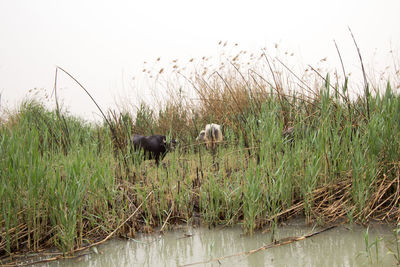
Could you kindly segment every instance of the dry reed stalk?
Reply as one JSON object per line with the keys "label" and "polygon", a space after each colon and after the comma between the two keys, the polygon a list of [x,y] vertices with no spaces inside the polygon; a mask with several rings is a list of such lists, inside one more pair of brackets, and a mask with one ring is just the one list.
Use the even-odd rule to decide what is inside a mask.
{"label": "dry reed stalk", "polygon": [[301,79],[288,67],[278,58],[276,56],[275,59],[287,69],[292,75],[306,87],[308,92],[313,95],[316,96],[316,94],[315,90],[312,90],[310,86],[307,84]]}
{"label": "dry reed stalk", "polygon": [[365,70],[362,58],[361,53],[354,36],[352,32],[350,27],[348,27],[348,29],[354,42],[359,57],[363,75],[364,80],[364,84],[365,88],[364,87],[365,92],[366,104],[367,108],[367,112],[368,120],[370,119],[370,115],[369,98],[369,88],[368,84]]}
{"label": "dry reed stalk", "polygon": [[123,225],[133,217],[142,206],[145,201],[153,194],[153,191],[149,192],[146,197],[143,201],[135,210],[130,216],[119,225],[109,234],[103,239],[90,245],[84,247],[78,248],[70,252],[68,252],[64,255],[60,255],[49,259],[46,259],[31,263],[26,263],[26,260],[19,262],[14,262],[8,263],[2,266],[20,266],[31,265],[41,263],[49,262],[58,260],[62,258],[74,258],[82,256],[80,255],[74,256],[70,256],[68,255],[73,255],[78,252],[89,249],[92,247],[102,244],[111,238]]}
{"label": "dry reed stalk", "polygon": [[[313,191],[314,206],[311,211],[321,218],[325,218],[325,223],[332,223],[345,216],[349,208],[347,205],[351,202],[351,195],[349,189],[352,185],[350,178],[333,185],[329,185],[318,188]],[[377,190],[374,196],[375,201],[371,200],[374,204],[367,205],[364,209],[355,215],[354,218],[358,219],[363,214],[367,214],[366,219],[371,218],[382,221],[384,220],[392,214],[399,214],[400,212],[397,203],[400,203],[400,197],[399,193],[389,195],[387,198],[383,199],[383,195],[396,183],[399,187],[400,181],[397,179],[391,181],[387,181],[381,190]],[[277,218],[281,218],[284,216],[292,216],[289,214],[297,214],[304,210],[304,202],[302,201],[275,215],[262,220],[265,222],[270,222]],[[379,210],[379,213],[375,213]]]}
{"label": "dry reed stalk", "polygon": [[169,214],[168,215],[160,230],[160,232],[163,232],[164,231],[164,227],[165,227],[172,213],[174,208],[174,203],[176,202],[172,202],[172,203]]}
{"label": "dry reed stalk", "polygon": [[[56,66],[56,69],[60,69],[61,70],[77,83],[86,93],[91,99],[94,103],[101,113],[106,122],[110,125],[109,120],[108,122],[107,118],[104,113],[100,107],[88,91],[79,81],[68,72],[62,68],[58,66]],[[56,73],[56,81],[57,79],[57,71]],[[55,80],[55,84],[56,86],[56,82]]]}
{"label": "dry reed stalk", "polygon": [[[384,213],[380,216],[385,215],[382,219],[378,219],[378,220],[382,220],[388,216],[386,216],[393,208],[397,208],[397,203],[398,205],[400,197],[399,195],[399,191],[398,191],[400,180],[399,182],[399,177],[391,181],[386,181],[386,175],[384,175],[384,179],[381,183],[379,188],[374,194],[373,200],[372,200],[370,205],[368,205],[368,208],[371,209],[368,214],[366,215],[366,219],[367,219],[385,204],[391,200],[391,201],[387,206],[386,204],[386,209],[390,207],[391,207],[390,211],[385,213],[386,212],[383,212],[385,208],[381,209],[379,213]],[[382,201],[380,201],[388,190],[391,188],[394,183],[397,183],[397,189],[395,194],[390,194],[387,198]],[[367,206],[364,210],[365,214],[366,213],[368,212]],[[384,185],[385,181],[387,183]],[[376,216],[375,219],[377,219]]]}
{"label": "dry reed stalk", "polygon": [[180,264],[181,267],[188,266],[200,265],[201,264],[203,265],[212,262],[218,261],[218,262],[222,260],[234,257],[243,256],[248,256],[264,250],[285,245],[304,240],[313,236],[315,236],[324,232],[332,229],[338,226],[339,225],[333,225],[316,232],[308,234],[303,236],[291,237],[284,238],[280,240],[278,240],[267,245],[251,250],[230,255],[212,259],[205,261],[197,262],[181,265]]}

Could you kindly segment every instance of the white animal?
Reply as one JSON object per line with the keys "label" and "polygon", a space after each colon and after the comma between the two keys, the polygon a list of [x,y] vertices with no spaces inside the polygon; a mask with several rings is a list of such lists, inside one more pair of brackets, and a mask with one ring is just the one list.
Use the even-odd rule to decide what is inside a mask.
{"label": "white animal", "polygon": [[212,123],[206,125],[205,130],[202,130],[196,140],[205,143],[207,148],[213,147],[211,148],[215,149],[217,143],[219,143],[223,141],[223,137],[221,129],[221,126],[217,124]]}

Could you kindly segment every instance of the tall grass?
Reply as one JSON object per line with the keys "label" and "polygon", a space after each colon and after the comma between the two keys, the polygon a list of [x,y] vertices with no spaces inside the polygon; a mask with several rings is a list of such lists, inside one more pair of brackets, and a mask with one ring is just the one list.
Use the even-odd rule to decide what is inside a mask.
{"label": "tall grass", "polygon": [[112,159],[104,149],[99,156],[97,148],[99,141],[105,143],[105,140],[96,140],[95,129],[73,118],[68,118],[70,145],[66,154],[63,148],[60,126],[54,112],[48,112],[39,104],[32,102],[23,105],[18,113],[8,119],[7,125],[1,125],[1,182],[2,232],[7,238],[2,239],[1,246],[3,250],[10,254],[14,249],[25,249],[37,250],[45,243],[56,245],[64,251],[71,250],[76,246],[83,243],[83,232],[86,223],[101,224],[109,209],[106,203],[113,203],[115,196]]}
{"label": "tall grass", "polygon": [[[136,231],[152,232],[157,225],[164,230],[174,223],[190,222],[198,215],[206,225],[228,225],[241,224],[245,232],[252,234],[257,229],[267,226],[275,227],[279,222],[297,214],[304,214],[308,222],[326,223],[349,218],[353,221],[364,223],[371,219],[399,221],[400,97],[393,92],[389,81],[384,92],[360,97],[350,102],[347,97],[348,83],[331,85],[328,74],[322,83],[317,83],[306,92],[289,87],[282,75],[264,76],[254,69],[245,76],[232,61],[231,71],[215,72],[207,78],[197,73],[190,81],[198,97],[197,104],[184,100],[182,95],[172,98],[160,110],[154,110],[144,102],[135,114],[109,111],[106,124],[93,125],[63,113],[47,110],[38,102],[27,102],[0,124],[0,187],[1,229],[0,252],[4,259],[24,250],[37,251],[43,247],[56,246],[66,254],[96,241],[118,229],[117,234],[134,236]],[[180,146],[163,160],[164,165],[157,168],[152,161],[143,161],[143,155],[129,149],[129,140],[133,133],[148,134],[163,134],[180,138]],[[223,124],[224,142],[213,153],[194,141],[200,129],[210,122]],[[294,127],[294,131],[284,134],[289,127]],[[140,211],[129,217],[142,204]]]}

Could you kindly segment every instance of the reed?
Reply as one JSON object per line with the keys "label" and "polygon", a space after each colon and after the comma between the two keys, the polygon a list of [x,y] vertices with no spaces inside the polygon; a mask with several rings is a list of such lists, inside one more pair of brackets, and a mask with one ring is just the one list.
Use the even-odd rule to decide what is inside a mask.
{"label": "reed", "polygon": [[[206,77],[198,73],[187,79],[200,100],[195,104],[180,94],[175,94],[158,111],[143,103],[136,113],[108,111],[103,125],[94,125],[78,119],[61,110],[49,111],[40,103],[29,100],[0,124],[0,185],[1,230],[0,251],[2,263],[16,261],[19,251],[38,251],[43,248],[56,246],[66,255],[111,235],[134,236],[137,231],[152,232],[159,226],[163,232],[171,225],[191,222],[197,217],[206,225],[230,225],[241,224],[245,232],[251,234],[262,227],[273,227],[292,216],[303,214],[308,222],[330,223],[342,219],[365,223],[372,219],[387,221],[399,221],[400,157],[400,98],[393,92],[389,81],[384,92],[359,97],[351,102],[347,96],[349,81],[332,85],[328,74],[314,85],[308,84],[305,92],[287,82],[292,75],[285,77],[266,55],[271,74],[261,73],[257,68],[246,71],[234,59],[230,60],[230,68],[219,70]],[[180,138],[179,148],[168,154],[158,169],[152,161],[143,161],[143,155],[129,149],[129,140],[133,133],[148,134],[163,134]],[[209,121],[223,124],[224,142],[213,153],[194,141],[200,129]],[[288,135],[283,134],[288,127],[294,127],[294,131]],[[166,68],[159,75],[166,75]]]}

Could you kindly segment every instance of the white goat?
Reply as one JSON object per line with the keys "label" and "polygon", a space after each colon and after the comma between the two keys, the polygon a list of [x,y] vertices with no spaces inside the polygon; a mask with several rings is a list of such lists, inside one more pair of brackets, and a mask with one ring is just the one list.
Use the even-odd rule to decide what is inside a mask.
{"label": "white goat", "polygon": [[212,123],[206,125],[205,130],[202,130],[196,140],[201,142],[205,142],[207,148],[213,147],[211,148],[215,149],[216,145],[216,143],[219,143],[223,141],[223,137],[221,129],[221,126],[217,124]]}

